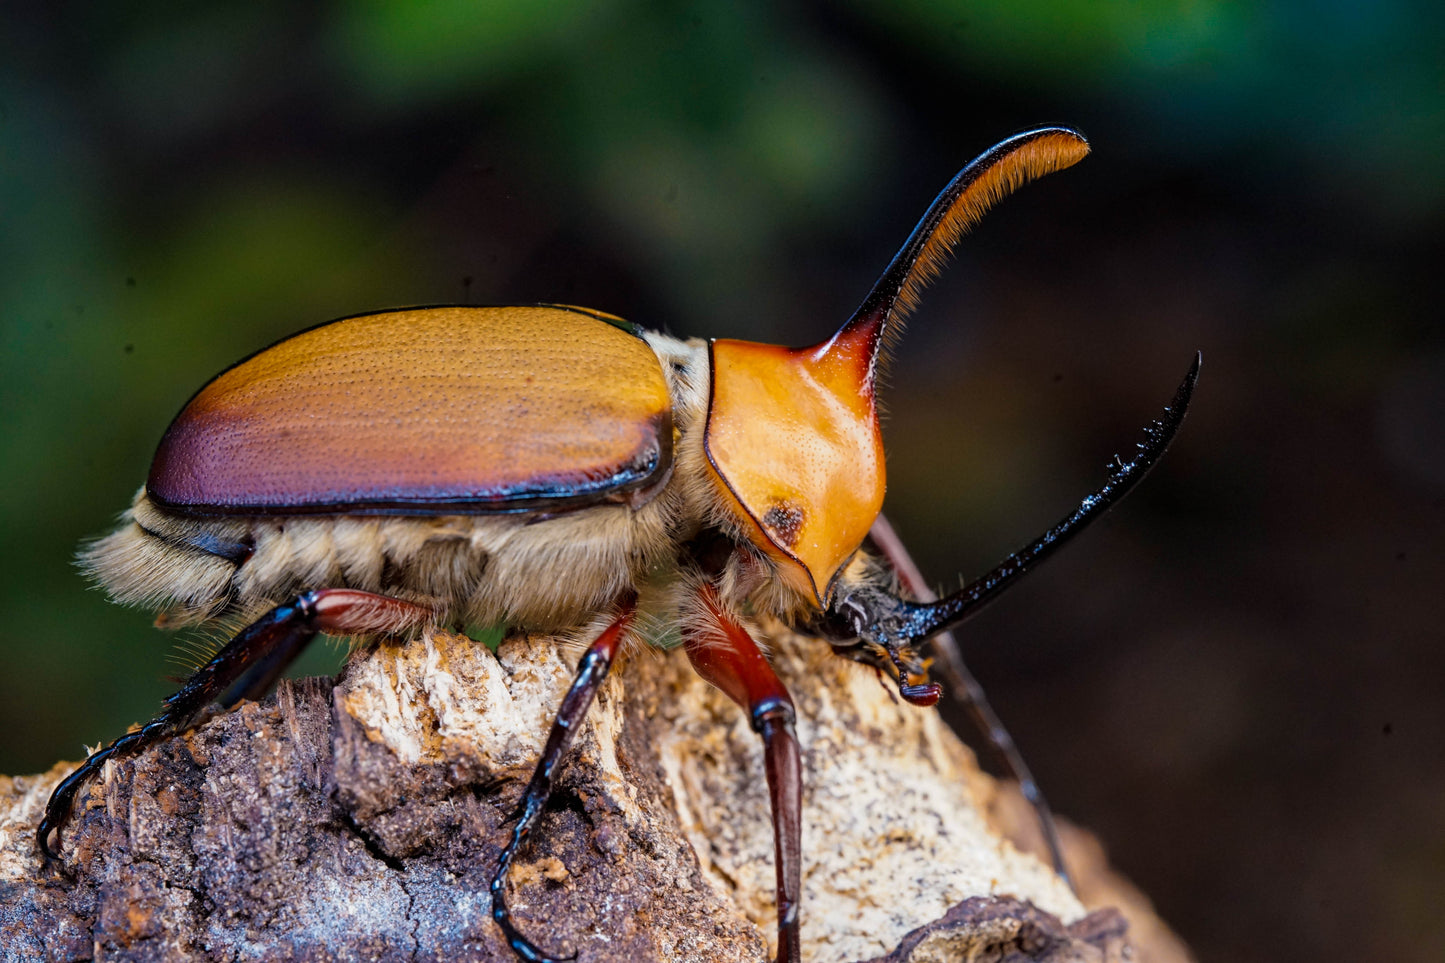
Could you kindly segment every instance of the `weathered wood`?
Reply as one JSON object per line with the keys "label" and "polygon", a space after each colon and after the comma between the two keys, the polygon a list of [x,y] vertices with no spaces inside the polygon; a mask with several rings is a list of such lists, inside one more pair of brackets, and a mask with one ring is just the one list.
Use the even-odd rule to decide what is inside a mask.
{"label": "weathered wood", "polygon": [[[137,757],[111,764],[78,803],[64,836],[65,870],[43,866],[31,838],[46,797],[69,763],[36,777],[0,777],[0,952],[5,960],[514,960],[491,921],[487,886],[514,807],[571,674],[575,652],[550,639],[510,639],[496,655],[464,637],[440,633],[406,645],[379,646],[355,659],[341,678],[286,683],[263,703],[248,703]],[[933,712],[897,703],[871,672],[836,658],[822,642],[788,636],[774,639],[776,664],[797,701],[805,767],[803,939],[805,959],[821,961],[1124,960],[1125,918],[1112,909],[1090,914],[1043,864],[1006,842],[993,823],[1027,825]],[[577,740],[536,839],[513,872],[511,908],[522,930],[552,953],[576,952],[582,961],[759,961],[773,932],[772,846],[760,748],[741,711],[693,675],[681,654],[638,649],[612,673]],[[1167,939],[1149,954],[1161,963],[1187,957],[1141,900],[1123,905],[1143,933],[1158,927]],[[1084,858],[1074,831],[1073,859]]]}

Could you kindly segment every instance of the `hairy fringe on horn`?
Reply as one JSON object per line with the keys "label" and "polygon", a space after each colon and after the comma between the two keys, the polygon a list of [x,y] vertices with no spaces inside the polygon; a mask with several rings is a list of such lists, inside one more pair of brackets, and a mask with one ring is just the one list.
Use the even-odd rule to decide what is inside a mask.
{"label": "hairy fringe on horn", "polygon": [[1005,141],[999,154],[991,151],[963,171],[943,192],[923,220],[923,224],[936,219],[899,290],[892,313],[882,332],[884,353],[888,352],[901,334],[901,322],[918,307],[924,287],[938,276],[959,239],[979,221],[992,206],[1028,182],[1071,166],[1084,158],[1089,151],[1089,144],[1072,131],[1054,129],[1011,145]]}

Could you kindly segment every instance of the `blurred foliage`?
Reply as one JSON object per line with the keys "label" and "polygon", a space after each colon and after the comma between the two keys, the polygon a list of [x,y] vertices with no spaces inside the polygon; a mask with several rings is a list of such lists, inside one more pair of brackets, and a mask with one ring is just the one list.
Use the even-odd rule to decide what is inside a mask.
{"label": "blurred foliage", "polygon": [[1275,176],[1306,177],[1315,191],[1340,192],[1355,211],[1377,217],[1428,222],[1445,202],[1445,114],[1440,105],[1445,86],[1445,10],[1433,4],[1401,2],[1239,2],[1203,0],[1103,4],[1056,0],[1021,5],[1000,0],[960,3],[902,0],[858,5],[914,43],[980,72],[1046,92],[1111,100],[1141,125],[1158,125],[1140,138],[1183,159],[1258,148],[1254,163]]}
{"label": "blurred foliage", "polygon": [[[1353,745],[1352,767],[1399,793],[1412,759],[1427,769],[1402,799],[1420,825],[1442,827],[1441,745],[1439,624],[1417,600],[1438,589],[1445,413],[1439,265],[1445,252],[1445,7],[1411,2],[956,2],[740,3],[337,0],[324,6],[268,2],[35,4],[8,9],[0,36],[0,516],[0,772],[38,770],[151,714],[167,690],[164,640],[148,619],[83,590],[69,557],[130,500],[166,422],[208,376],[273,339],[323,319],[399,304],[554,300],[588,304],[673,332],[805,343],[844,319],[932,195],[968,157],[1014,130],[1040,122],[1078,123],[1101,156],[1022,195],[991,216],[929,298],[892,368],[889,507],[932,573],[976,572],[1064,510],[1163,399],[1196,346],[1207,351],[1202,394],[1180,450],[1087,551],[1039,576],[1032,603],[1003,601],[974,644],[1057,801],[1099,827],[1208,959],[1322,959],[1346,943],[1330,910],[1384,872],[1408,894],[1370,907],[1382,921],[1374,956],[1445,945],[1417,896],[1445,883],[1445,854],[1412,846],[1360,801],[1337,802],[1307,826],[1290,821],[1331,785],[1328,756]],[[1222,838],[1275,846],[1290,884],[1232,880],[1258,854],[1205,845]],[[1104,777],[1059,740],[1061,730],[1113,757]],[[1274,805],[1251,813],[1258,835],[1218,811],[1251,794]],[[1373,841],[1327,859],[1311,848],[1322,832]],[[1398,756],[1365,755],[1388,715]],[[322,650],[304,670],[332,671],[340,656]]]}

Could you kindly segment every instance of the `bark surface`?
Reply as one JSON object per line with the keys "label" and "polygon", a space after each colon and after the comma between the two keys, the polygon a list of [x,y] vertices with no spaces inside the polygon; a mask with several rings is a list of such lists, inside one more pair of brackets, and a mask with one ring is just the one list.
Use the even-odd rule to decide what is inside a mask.
{"label": "bark surface", "polygon": [[[134,758],[113,762],[80,797],[62,838],[65,867],[43,865],[32,836],[50,791],[73,763],[34,777],[0,777],[0,960],[516,960],[491,921],[488,885],[512,815],[574,667],[576,652],[546,638],[512,638],[496,654],[464,637],[439,633],[406,645],[381,645],[355,658],[341,678],[286,682],[265,702],[245,704]],[[1010,831],[1027,847],[1031,816],[1021,801],[987,777],[935,713],[896,702],[873,672],[843,661],[815,639],[774,638],[774,662],[797,702],[805,771],[803,940],[805,961],[928,963],[963,960],[1185,960],[1188,954],[1133,888],[1110,874],[1098,845],[1075,829],[1064,834],[1086,907],[1044,864],[1009,841]],[[614,669],[574,744],[540,829],[512,873],[510,907],[523,932],[549,952],[586,961],[758,961],[769,957],[775,924],[771,829],[760,747],[742,712],[693,674],[681,653],[636,649]]]}

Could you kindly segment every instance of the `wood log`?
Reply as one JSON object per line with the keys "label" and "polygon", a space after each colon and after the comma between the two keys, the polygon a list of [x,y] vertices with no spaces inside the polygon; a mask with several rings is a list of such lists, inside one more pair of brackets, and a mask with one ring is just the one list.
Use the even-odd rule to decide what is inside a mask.
{"label": "wood log", "polygon": [[[578,648],[541,636],[508,639],[496,653],[463,636],[439,632],[407,644],[378,644],[354,657],[340,678],[285,682],[263,703],[246,703],[137,756],[112,762],[78,800],[62,839],[64,866],[43,864],[32,837],[48,794],[74,764],[59,764],[41,776],[0,778],[0,958],[7,960],[515,960],[491,919],[488,886],[517,802],[574,668]],[[770,642],[776,666],[796,699],[805,770],[803,944],[807,961],[1184,960],[1188,954],[1138,896],[1106,880],[1102,853],[1075,829],[1065,833],[1091,912],[1038,858],[1015,847],[1001,834],[1011,825],[1026,836],[1029,815],[985,774],[935,713],[897,702],[874,672],[838,658],[820,641],[779,633]],[[771,828],[760,746],[741,711],[692,673],[683,654],[637,647],[615,668],[579,732],[539,830],[512,873],[510,904],[519,927],[548,952],[589,961],[759,961],[770,957],[775,926]],[[1131,946],[1129,931],[1149,938]]]}

